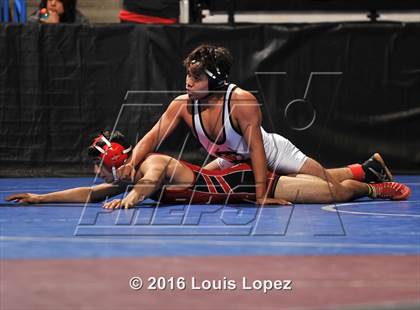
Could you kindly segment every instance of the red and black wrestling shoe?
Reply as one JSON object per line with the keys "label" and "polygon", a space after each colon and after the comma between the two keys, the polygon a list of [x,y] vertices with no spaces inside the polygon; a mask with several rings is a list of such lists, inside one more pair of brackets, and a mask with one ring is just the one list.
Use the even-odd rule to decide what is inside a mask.
{"label": "red and black wrestling shoe", "polygon": [[362,164],[362,168],[365,174],[364,182],[368,183],[372,183],[389,182],[393,181],[393,177],[390,171],[387,167],[384,161],[379,153],[376,153],[367,160]]}
{"label": "red and black wrestling shoe", "polygon": [[402,200],[406,200],[410,196],[411,192],[410,188],[403,184],[396,182],[384,182],[381,183],[368,184],[371,189],[369,196],[374,199],[381,199]]}

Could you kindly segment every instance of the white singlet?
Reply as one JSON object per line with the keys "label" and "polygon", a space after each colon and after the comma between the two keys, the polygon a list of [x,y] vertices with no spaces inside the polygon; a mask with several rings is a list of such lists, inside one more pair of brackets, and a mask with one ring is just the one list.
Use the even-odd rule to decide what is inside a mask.
{"label": "white singlet", "polygon": [[[198,99],[194,101],[193,110],[193,127],[198,138],[202,146],[206,149],[208,153],[216,157],[220,169],[224,169],[230,167],[239,162],[247,161],[250,157],[249,148],[241,133],[236,130],[233,126],[230,118],[231,112],[230,101],[232,93],[237,86],[233,84],[229,84],[224,97],[222,118],[223,116],[223,126],[221,131],[214,142],[208,135],[203,127]],[[281,173],[298,173],[308,157],[302,152],[287,139],[277,134],[272,133],[268,133],[261,127],[262,138],[267,159],[267,166],[269,170]],[[222,142],[219,138],[223,138]]]}

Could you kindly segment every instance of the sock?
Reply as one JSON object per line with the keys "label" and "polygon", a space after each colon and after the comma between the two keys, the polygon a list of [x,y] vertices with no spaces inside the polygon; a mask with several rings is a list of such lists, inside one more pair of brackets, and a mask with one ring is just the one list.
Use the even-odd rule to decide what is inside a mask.
{"label": "sock", "polygon": [[354,164],[347,166],[351,171],[353,175],[354,180],[360,181],[364,181],[365,177],[365,173],[363,169],[362,165],[358,164]]}
{"label": "sock", "polygon": [[377,197],[376,196],[376,193],[374,187],[372,185],[368,184],[366,184],[368,187],[368,197],[373,198]]}

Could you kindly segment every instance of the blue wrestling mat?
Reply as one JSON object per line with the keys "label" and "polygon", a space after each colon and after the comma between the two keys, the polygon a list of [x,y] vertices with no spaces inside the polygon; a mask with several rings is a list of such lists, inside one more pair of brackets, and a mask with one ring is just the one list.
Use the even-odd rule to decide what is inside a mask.
{"label": "blue wrestling mat", "polygon": [[18,192],[42,193],[79,186],[91,186],[92,178],[28,178],[0,179],[0,228],[1,259],[95,258],[118,257],[173,256],[266,255],[343,255],[378,254],[393,255],[420,254],[420,176],[400,176],[395,179],[411,187],[412,194],[408,201],[396,202],[392,201],[363,199],[348,203],[333,205],[303,205],[257,208],[251,205],[165,205],[157,206],[151,201],[134,209],[110,211],[102,209],[100,203],[82,204],[49,204],[33,206],[19,206],[4,201],[5,196]]}

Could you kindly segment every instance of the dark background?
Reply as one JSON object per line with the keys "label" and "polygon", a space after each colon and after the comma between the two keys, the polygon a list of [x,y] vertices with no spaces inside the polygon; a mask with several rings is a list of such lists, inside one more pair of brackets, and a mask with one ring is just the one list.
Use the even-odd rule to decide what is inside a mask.
{"label": "dark background", "polygon": [[[103,128],[112,128],[118,119],[116,128],[127,133],[132,144],[152,127],[172,98],[184,91],[185,71],[181,63],[188,52],[201,43],[207,42],[224,45],[230,49],[235,59],[230,80],[245,89],[259,91],[256,95],[262,105],[265,129],[286,136],[306,153],[328,167],[363,161],[376,151],[381,153],[393,171],[411,173],[420,171],[420,23],[324,23],[320,24],[255,25],[177,25],[171,26],[122,24],[85,26],[71,25],[0,25],[0,176],[58,176],[83,175],[91,171],[85,150],[90,143],[94,133]],[[159,150],[177,157],[188,133],[184,125],[165,142]],[[200,164],[205,154],[193,137],[189,136],[182,158]],[[314,124],[305,130],[295,130],[304,127],[312,119],[313,109],[317,112]],[[307,89],[309,77],[313,71],[311,82]],[[307,90],[305,101],[301,100]],[[148,91],[134,93],[126,91]]]}
{"label": "dark background", "polygon": [[[257,1],[253,0],[192,0],[192,2],[201,3],[204,8],[208,8],[214,11],[226,11],[231,6],[237,11],[300,11],[318,10],[327,11],[352,11],[371,10],[392,11],[401,10],[418,9],[420,6],[419,0],[280,0],[261,0]],[[167,0],[159,0],[162,2],[169,1]]]}

